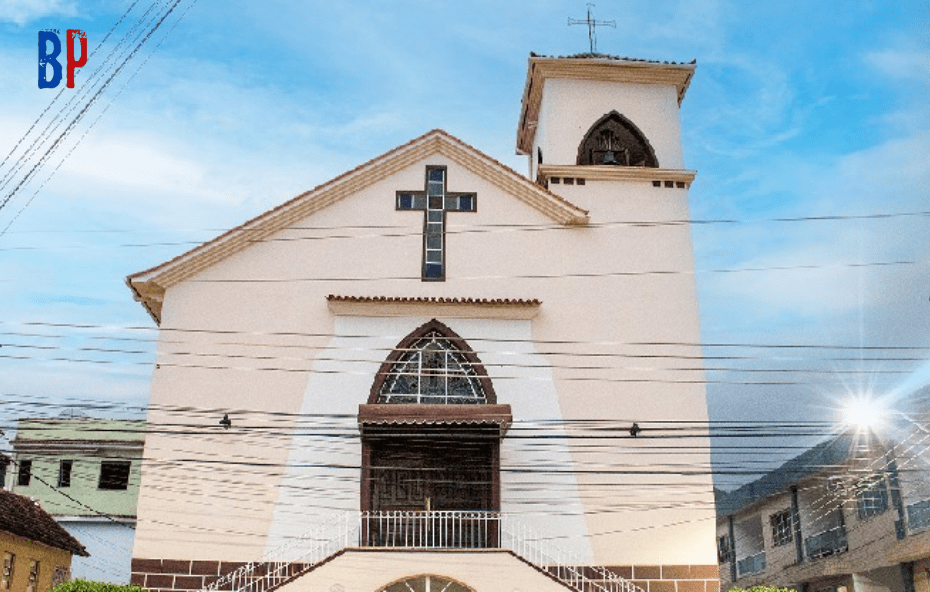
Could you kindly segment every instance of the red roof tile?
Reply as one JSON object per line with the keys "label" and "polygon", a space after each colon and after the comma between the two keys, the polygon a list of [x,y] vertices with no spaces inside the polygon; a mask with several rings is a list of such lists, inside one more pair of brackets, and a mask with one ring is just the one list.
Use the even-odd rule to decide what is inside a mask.
{"label": "red roof tile", "polygon": [[327,301],[361,303],[393,303],[416,304],[464,304],[498,306],[538,306],[542,303],[537,299],[514,299],[500,298],[496,299],[457,297],[402,297],[380,296],[358,296],[336,295],[331,294],[327,296]]}
{"label": "red roof tile", "polygon": [[79,542],[61,526],[44,510],[35,502],[29,498],[0,489],[0,530],[33,541],[85,557],[90,556],[83,545]]}

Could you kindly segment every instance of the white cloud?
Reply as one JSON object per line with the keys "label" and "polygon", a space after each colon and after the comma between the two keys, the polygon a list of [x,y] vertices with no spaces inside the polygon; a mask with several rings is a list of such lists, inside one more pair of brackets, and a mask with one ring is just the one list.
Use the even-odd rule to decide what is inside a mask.
{"label": "white cloud", "polygon": [[880,300],[893,301],[894,293],[874,291],[875,284],[885,285],[889,279],[902,272],[899,266],[869,268],[855,265],[874,263],[872,254],[865,255],[865,259],[846,249],[857,239],[869,241],[862,233],[847,233],[833,243],[806,245],[773,256],[748,261],[743,268],[768,270],[724,274],[715,282],[720,295],[729,295],[731,305],[740,300],[747,305],[744,310],[762,317],[789,315],[825,318],[830,315],[888,303]]}
{"label": "white cloud", "polygon": [[902,49],[896,48],[869,52],[865,54],[864,60],[867,65],[888,77],[893,79],[915,81],[926,85],[930,77],[930,53],[914,49]]}
{"label": "white cloud", "polygon": [[0,21],[9,21],[21,26],[40,18],[52,16],[73,16],[77,14],[75,2],[68,0],[0,0]]}
{"label": "white cloud", "polygon": [[187,194],[200,189],[204,179],[203,167],[195,162],[178,156],[158,145],[155,139],[131,134],[124,134],[117,138],[107,136],[86,140],[82,150],[78,150],[64,163],[63,170],[101,182],[113,184],[124,188],[128,186],[143,187],[151,191]]}
{"label": "white cloud", "polygon": [[[703,269],[781,268],[768,272],[708,273],[699,275],[704,312],[722,319],[737,315],[759,319],[813,319],[868,310],[871,316],[884,306],[892,317],[914,294],[903,289],[930,264],[926,238],[930,233],[930,217],[913,215],[889,218],[794,222],[763,222],[772,214],[764,213],[752,217],[760,222],[696,230],[699,264]],[[776,217],[815,217],[823,215],[859,216],[923,212],[930,201],[930,169],[926,165],[926,155],[930,150],[930,132],[913,133],[823,162],[806,162],[794,157],[775,159],[753,172],[756,199],[784,198]],[[853,265],[913,261],[916,265],[857,267]]]}

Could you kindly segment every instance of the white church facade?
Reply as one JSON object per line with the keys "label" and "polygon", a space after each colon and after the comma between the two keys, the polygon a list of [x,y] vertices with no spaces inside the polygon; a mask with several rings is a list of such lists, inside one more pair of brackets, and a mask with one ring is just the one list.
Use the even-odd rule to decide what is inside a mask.
{"label": "white church facade", "polygon": [[592,55],[555,58],[530,56],[516,148],[529,159],[526,177],[441,130],[433,130],[156,267],[130,276],[126,283],[160,327],[157,364],[153,374],[147,436],[133,560],[133,583],[153,590],[252,589],[393,592],[400,590],[460,591],[631,590],[636,586],[648,592],[718,592],[713,495],[687,191],[696,173],[684,167],[678,111],[696,67]]}

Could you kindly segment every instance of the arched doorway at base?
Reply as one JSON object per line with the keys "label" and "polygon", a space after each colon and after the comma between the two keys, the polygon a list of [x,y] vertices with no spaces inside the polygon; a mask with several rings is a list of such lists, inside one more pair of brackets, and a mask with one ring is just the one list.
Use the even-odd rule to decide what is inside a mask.
{"label": "arched doorway at base", "polygon": [[467,586],[459,582],[446,577],[430,574],[428,575],[419,575],[403,579],[392,583],[378,590],[377,592],[477,592],[472,588]]}

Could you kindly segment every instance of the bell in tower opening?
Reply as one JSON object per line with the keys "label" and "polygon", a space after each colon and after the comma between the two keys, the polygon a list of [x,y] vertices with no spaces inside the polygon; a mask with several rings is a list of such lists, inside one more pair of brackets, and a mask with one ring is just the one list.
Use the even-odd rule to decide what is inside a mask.
{"label": "bell in tower opening", "polygon": [[645,137],[631,121],[614,110],[604,116],[593,125],[583,139],[578,151],[577,165],[605,165],[647,167],[657,168],[658,164],[654,152]]}

